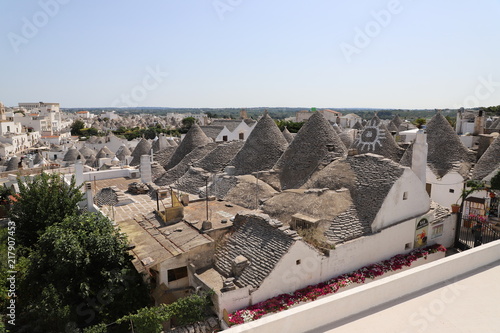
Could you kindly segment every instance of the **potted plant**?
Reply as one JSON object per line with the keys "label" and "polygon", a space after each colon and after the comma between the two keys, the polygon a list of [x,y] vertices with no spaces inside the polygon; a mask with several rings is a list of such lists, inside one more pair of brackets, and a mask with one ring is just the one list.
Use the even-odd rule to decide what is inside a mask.
{"label": "potted plant", "polygon": [[[458,198],[456,203],[451,205],[452,211],[452,213],[457,213],[460,211],[460,207],[462,207],[464,200],[471,194],[477,191],[485,189],[485,183],[481,181],[480,181],[471,180],[466,183],[466,185],[463,189],[459,198]],[[460,200],[460,205],[459,203]]]}

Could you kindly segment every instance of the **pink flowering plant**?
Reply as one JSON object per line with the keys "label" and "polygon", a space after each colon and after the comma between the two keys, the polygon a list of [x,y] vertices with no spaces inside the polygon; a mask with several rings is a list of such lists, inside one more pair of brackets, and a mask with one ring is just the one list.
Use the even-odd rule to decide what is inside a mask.
{"label": "pink flowering plant", "polygon": [[267,314],[279,312],[287,309],[299,303],[316,300],[319,297],[335,293],[340,289],[348,286],[354,283],[363,284],[367,278],[372,279],[383,275],[388,272],[400,270],[406,267],[410,267],[413,262],[422,257],[426,259],[429,254],[447,251],[444,246],[437,244],[428,247],[414,250],[407,254],[399,254],[389,259],[373,264],[369,265],[350,273],[341,275],[324,282],[315,285],[311,285],[291,293],[285,293],[237,311],[229,315],[229,320],[231,325],[241,324],[258,319]]}

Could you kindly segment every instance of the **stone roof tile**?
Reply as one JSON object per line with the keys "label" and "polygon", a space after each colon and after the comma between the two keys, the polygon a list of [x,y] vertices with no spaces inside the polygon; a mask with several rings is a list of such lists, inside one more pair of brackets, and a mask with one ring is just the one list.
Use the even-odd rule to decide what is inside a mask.
{"label": "stone roof tile", "polygon": [[500,136],[498,136],[490,145],[488,148],[478,161],[474,168],[472,175],[472,179],[481,180],[487,176],[492,172],[500,167]]}
{"label": "stone roof tile", "polygon": [[285,150],[288,144],[275,122],[266,113],[257,123],[241,149],[229,164],[235,167],[236,174],[240,175],[245,174],[249,174],[253,172],[271,169]]}
{"label": "stone roof tile", "polygon": [[338,157],[342,157],[347,153],[347,149],[332,126],[320,112],[315,112],[305,123],[301,128],[294,139],[277,162],[274,168],[280,172],[280,182],[283,189],[297,188],[304,184],[329,152],[333,152]]}
{"label": "stone roof tile", "polygon": [[221,247],[217,250],[215,268],[223,275],[227,277],[233,276],[232,269],[232,263],[237,256],[244,256],[248,261],[248,266],[244,268],[240,275],[235,277],[235,284],[240,287],[250,286],[254,288],[259,287],[264,280],[271,272],[284,255],[288,252],[294,241],[291,237],[282,231],[271,226],[269,217],[263,214],[239,214],[235,217],[234,226],[235,231]]}
{"label": "stone roof tile", "polygon": [[444,116],[439,111],[428,123],[426,127],[427,132],[428,154],[428,158],[427,162],[431,170],[440,178],[456,167],[456,164],[465,162],[472,163],[475,159],[474,153],[470,151],[463,145],[458,136]]}
{"label": "stone roof tile", "polygon": [[175,151],[170,160],[166,166],[163,166],[167,169],[170,169],[174,167],[188,154],[194,149],[205,145],[214,141],[207,137],[198,124],[193,124]]}

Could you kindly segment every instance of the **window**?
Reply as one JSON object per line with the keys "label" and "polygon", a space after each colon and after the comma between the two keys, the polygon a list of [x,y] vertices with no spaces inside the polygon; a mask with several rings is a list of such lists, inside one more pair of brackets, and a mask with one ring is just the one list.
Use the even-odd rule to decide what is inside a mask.
{"label": "window", "polygon": [[239,140],[244,140],[244,133],[239,133]]}
{"label": "window", "polygon": [[432,231],[431,237],[432,239],[437,238],[443,235],[444,225],[442,224],[437,225],[433,226]]}
{"label": "window", "polygon": [[429,196],[431,196],[432,184],[426,183],[426,190]]}
{"label": "window", "polygon": [[224,135],[223,137],[223,141],[228,141],[228,136]]}
{"label": "window", "polygon": [[405,250],[407,250],[411,249],[411,243],[406,243],[405,246]]}
{"label": "window", "polygon": [[185,265],[184,267],[180,267],[175,269],[168,270],[168,281],[171,282],[188,276],[187,272],[187,268]]}
{"label": "window", "polygon": [[403,200],[407,200],[408,198],[408,192],[404,192],[403,195]]}
{"label": "window", "polygon": [[296,260],[296,265],[300,265],[301,264],[301,260],[299,259],[300,260]]}
{"label": "window", "polygon": [[455,192],[454,189],[449,189],[449,193],[454,193]]}

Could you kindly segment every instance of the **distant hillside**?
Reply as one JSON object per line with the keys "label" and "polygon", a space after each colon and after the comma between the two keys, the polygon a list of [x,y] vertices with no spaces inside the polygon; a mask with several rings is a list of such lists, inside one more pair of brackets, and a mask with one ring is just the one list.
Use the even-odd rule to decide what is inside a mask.
{"label": "distant hillside", "polygon": [[[86,110],[96,114],[105,111],[115,110],[119,114],[125,115],[128,114],[149,114],[164,115],[167,113],[207,113],[210,117],[217,118],[238,118],[242,108],[180,108],[158,107],[137,107],[133,108],[63,108],[62,111],[74,113],[75,112]],[[376,111],[380,119],[392,119],[395,115],[399,115],[403,119],[430,118],[437,112],[433,109],[417,109],[413,110],[391,109],[361,108],[337,108],[333,107],[328,109],[332,109],[343,113],[343,114],[354,113],[365,119],[370,119]],[[274,119],[282,119],[295,116],[296,112],[311,109],[307,107],[254,107],[252,108],[245,108],[249,117],[256,119],[260,116],[267,110],[270,116]],[[445,116],[455,117],[457,110],[446,109],[442,111]]]}

